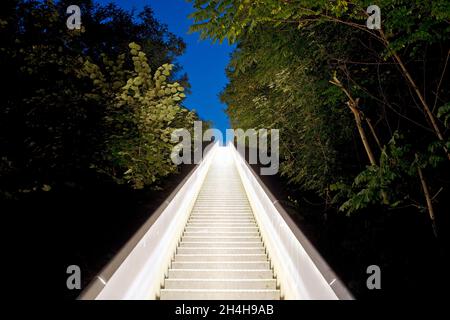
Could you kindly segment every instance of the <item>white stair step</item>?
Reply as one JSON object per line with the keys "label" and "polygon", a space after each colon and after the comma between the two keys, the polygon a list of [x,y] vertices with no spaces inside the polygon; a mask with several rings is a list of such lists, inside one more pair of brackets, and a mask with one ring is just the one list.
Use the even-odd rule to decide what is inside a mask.
{"label": "white stair step", "polygon": [[198,217],[227,218],[233,218],[237,217],[250,218],[254,218],[254,215],[250,212],[240,212],[226,211],[218,213],[219,212],[210,211],[206,211],[204,212],[193,212],[193,213],[190,217],[190,218],[194,217]]}
{"label": "white stair step", "polygon": [[242,270],[218,269],[214,270],[204,269],[169,269],[168,276],[169,280],[170,278],[177,279],[175,278],[190,279],[194,278],[207,279],[262,279],[273,278],[273,274],[272,270]]}
{"label": "white stair step", "polygon": [[218,222],[220,223],[203,222],[201,223],[197,222],[193,222],[195,223],[190,223],[186,225],[186,229],[184,230],[188,230],[188,228],[220,228],[224,228],[229,230],[238,231],[244,228],[249,230],[249,228],[259,228],[256,224],[256,222],[250,223],[228,223],[230,222],[223,223]]}
{"label": "white stair step", "polygon": [[247,210],[251,210],[251,208],[250,203],[246,203],[240,200],[235,202],[228,200],[229,201],[224,201],[220,203],[216,202],[207,202],[205,201],[201,203],[197,202],[196,203],[193,208],[194,209],[203,210],[211,208],[221,209],[232,208],[238,210],[238,209]]}
{"label": "white stair step", "polygon": [[280,290],[216,290],[212,289],[208,290],[204,289],[162,289],[160,299],[163,300],[224,300],[222,299],[231,300],[276,300],[280,299]]}
{"label": "white stair step", "polygon": [[213,226],[222,227],[250,227],[256,226],[256,222],[247,222],[243,221],[239,222],[229,222],[217,221],[201,222],[197,221],[195,222],[188,222],[186,226],[189,227],[196,226],[201,227],[199,226],[204,226],[215,227]]}
{"label": "white stair step", "polygon": [[222,217],[217,216],[207,215],[197,216],[199,215],[193,215],[195,216],[191,216],[189,220],[193,220],[191,221],[198,220],[206,220],[221,221],[226,219],[229,220],[238,220],[238,222],[244,220],[250,220],[255,221],[255,219],[253,216],[247,215],[230,215],[225,217],[221,216]]}
{"label": "white stair step", "polygon": [[245,206],[247,207],[226,206],[219,206],[210,205],[202,207],[196,206],[194,206],[193,211],[194,212],[242,212],[246,212],[250,213],[252,211],[250,207]]}
{"label": "white stair step", "polygon": [[222,214],[224,213],[211,213],[213,212],[207,213],[201,213],[193,212],[190,217],[215,217],[213,218],[220,217],[241,217],[254,218],[254,215],[250,213],[235,213],[237,212],[228,213]]}
{"label": "white stair step", "polygon": [[247,208],[251,208],[250,202],[248,202],[247,198],[227,198],[229,199],[223,198],[218,198],[218,196],[213,194],[212,194],[208,196],[208,199],[204,198],[204,199],[197,199],[195,203],[195,206],[202,207],[208,207],[212,205],[219,207],[237,206]]}
{"label": "white stair step", "polygon": [[255,219],[253,218],[236,218],[238,217],[230,218],[207,218],[204,217],[200,218],[191,218],[187,221],[190,223],[201,222],[219,222],[224,223],[228,222],[233,223],[255,223]]}
{"label": "white stair step", "polygon": [[215,221],[232,220],[230,221],[237,220],[246,220],[255,221],[254,216],[250,215],[236,215],[226,214],[219,216],[214,216],[206,214],[205,215],[199,216],[194,215],[189,218],[189,220],[211,220]]}
{"label": "white stair step", "polygon": [[242,261],[240,262],[247,261],[267,261],[267,254],[176,254],[174,258],[175,262],[201,261],[210,261],[227,262]]}
{"label": "white stair step", "polygon": [[243,227],[245,226],[213,226],[209,225],[205,226],[186,226],[185,231],[186,232],[240,232],[259,232],[258,228],[255,223],[254,225]]}
{"label": "white stair step", "polygon": [[[236,192],[232,192],[232,190],[228,190],[225,192],[220,193],[220,192],[212,190],[210,190],[210,191],[218,196],[218,198],[222,198],[226,199],[236,197],[242,198],[246,198],[246,196],[245,192],[243,193]],[[197,198],[201,198],[205,193],[205,190],[202,189],[199,194],[199,197]]]}
{"label": "white stair step", "polygon": [[225,223],[190,223],[186,225],[185,231],[189,231],[208,230],[211,232],[218,231],[226,232],[251,231],[259,231],[256,223],[239,223],[235,224]]}
{"label": "white stair step", "polygon": [[184,241],[180,242],[180,247],[196,247],[200,248],[211,247],[263,247],[263,243],[260,241],[256,242],[202,242],[192,242]]}
{"label": "white stair step", "polygon": [[229,204],[244,206],[248,208],[251,208],[250,204],[247,199],[248,198],[241,198],[243,199],[237,198],[229,198],[227,199],[223,198],[211,201],[210,199],[217,198],[217,195],[211,195],[210,194],[209,199],[203,198],[205,199],[197,199],[195,203],[195,206],[199,205],[200,206],[207,206],[216,205],[220,207],[225,207]]}
{"label": "white stair step", "polygon": [[182,238],[182,242],[256,242],[261,241],[261,237],[258,236],[254,237],[237,237],[235,236],[231,237],[227,237],[201,236],[183,236]]}
{"label": "white stair step", "polygon": [[223,224],[240,225],[244,225],[246,224],[253,225],[257,224],[255,220],[245,220],[241,221],[231,220],[222,220],[210,219],[206,219],[206,221],[203,219],[197,219],[195,220],[189,220],[187,223],[187,225],[192,224],[206,224],[204,223],[211,224]]}
{"label": "white stair step", "polygon": [[253,212],[251,211],[241,211],[243,212],[229,210],[221,212],[220,212],[212,210],[205,211],[193,211],[191,215],[192,216],[208,216],[221,217],[225,217],[232,216],[230,217],[241,216],[247,216],[254,217]]}
{"label": "white stair step", "polygon": [[220,225],[222,226],[228,224],[236,226],[245,226],[256,225],[256,221],[252,220],[245,220],[229,219],[225,220],[205,219],[196,219],[194,220],[189,220],[187,224],[187,225],[191,226],[192,225],[205,224],[213,226],[216,225]]}
{"label": "white stair step", "polygon": [[233,262],[209,262],[204,261],[204,262],[171,262],[171,268],[175,270],[176,269],[206,269],[204,270],[214,269],[214,270],[218,269],[245,270],[269,270],[270,266],[269,262],[265,261]]}
{"label": "white stair step", "polygon": [[[202,254],[265,254],[266,252],[264,247],[218,247],[211,247],[207,248],[202,248],[201,251]],[[196,247],[178,247],[177,254],[198,254],[200,250]]]}
{"label": "white stair step", "polygon": [[200,200],[198,197],[195,203],[197,205],[208,204],[208,205],[212,203],[220,205],[230,205],[228,204],[237,205],[249,205],[249,204],[248,200],[244,197],[239,198],[235,199],[225,199],[216,197],[214,198],[201,198]]}
{"label": "white stair step", "polygon": [[253,289],[276,290],[276,279],[236,279],[238,280],[229,279],[166,279],[164,285],[164,289],[223,289],[235,289],[237,290],[242,289],[246,290]]}
{"label": "white stair step", "polygon": [[[232,190],[227,190],[227,192],[218,193],[217,191],[211,190],[209,190],[219,195],[219,197],[224,198],[229,198],[234,196],[237,197],[245,197],[246,199],[246,195],[244,192],[243,194],[241,193],[232,192]],[[205,193],[205,190],[201,189],[199,198],[201,195]],[[205,185],[206,183],[208,181],[205,181]],[[220,176],[219,179],[221,179]]]}
{"label": "white stair step", "polygon": [[185,231],[183,235],[186,236],[207,236],[228,237],[239,236],[248,237],[256,237],[260,236],[259,232],[258,231],[236,232],[219,232],[212,230],[210,231]]}
{"label": "white stair step", "polygon": [[259,231],[256,222],[254,223],[199,223],[190,223],[186,225],[185,231],[200,230],[221,231],[225,230],[226,231],[247,231],[251,230],[255,231]]}
{"label": "white stair step", "polygon": [[231,199],[231,200],[236,199],[247,201],[248,201],[248,198],[247,198],[245,193],[236,193],[232,194],[228,193],[226,194],[222,192],[222,194],[220,194],[216,191],[210,193],[216,195],[216,197],[212,198],[206,197],[204,193],[199,195],[196,200],[201,201],[221,201]]}
{"label": "white stair step", "polygon": [[207,214],[211,213],[216,214],[228,214],[226,213],[233,214],[250,214],[254,215],[251,209],[247,209],[227,208],[221,208],[209,207],[208,209],[204,208],[195,208],[195,206],[192,212],[193,213],[200,213]]}
{"label": "white stair step", "polygon": [[228,210],[224,211],[210,210],[206,210],[204,211],[193,211],[191,216],[196,215],[207,215],[216,217],[220,216],[224,217],[233,216],[231,217],[238,216],[249,216],[254,217],[253,212],[251,211],[244,211]]}

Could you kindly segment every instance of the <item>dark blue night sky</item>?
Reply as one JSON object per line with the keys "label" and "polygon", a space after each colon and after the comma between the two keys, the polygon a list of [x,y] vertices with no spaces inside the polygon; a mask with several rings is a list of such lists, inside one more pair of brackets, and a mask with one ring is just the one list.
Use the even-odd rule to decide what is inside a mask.
{"label": "dark blue night sky", "polygon": [[220,103],[218,95],[225,86],[227,82],[225,74],[225,68],[228,63],[233,48],[227,44],[213,44],[208,40],[201,41],[198,34],[188,34],[188,29],[192,22],[187,16],[193,11],[192,4],[184,0],[95,0],[100,3],[107,3],[112,2],[126,9],[141,9],[143,6],[148,5],[153,8],[156,18],[161,22],[167,24],[170,31],[175,34],[183,38],[187,45],[186,53],[178,60],[188,74],[190,82],[192,86],[192,92],[186,99],[184,104],[190,109],[195,109],[203,120],[212,120],[214,127],[224,131],[229,127],[229,121],[223,110],[227,107]]}

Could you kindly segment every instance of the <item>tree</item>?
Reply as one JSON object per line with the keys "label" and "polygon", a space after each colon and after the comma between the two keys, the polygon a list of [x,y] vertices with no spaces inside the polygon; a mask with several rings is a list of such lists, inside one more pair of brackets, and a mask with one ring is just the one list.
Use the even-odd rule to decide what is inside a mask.
{"label": "tree", "polygon": [[[68,184],[82,186],[89,183],[89,179],[109,179],[121,183],[127,182],[134,188],[157,184],[159,179],[176,169],[169,164],[167,132],[171,128],[189,126],[195,115],[182,106],[183,90],[189,87],[186,76],[181,73],[181,66],[174,64],[175,58],[184,52],[185,44],[154,18],[151,8],[147,7],[137,16],[114,5],[100,6],[89,0],[77,1],[83,13],[81,30],[68,30],[66,25],[68,1],[42,1],[18,0],[1,4],[0,23],[0,64],[4,84],[1,90],[2,107],[0,111],[0,165],[1,175],[0,188],[2,196],[15,197],[25,192],[44,191]],[[153,97],[157,85],[178,92]],[[130,43],[140,43],[131,49],[131,54],[127,54]]]}
{"label": "tree", "polygon": [[[367,17],[366,9],[370,3],[366,1],[275,1],[242,1],[225,0],[221,1],[192,1],[196,9],[192,16],[196,22],[192,29],[214,40],[236,42],[238,47],[228,72],[230,83],[222,96],[234,125],[276,127],[281,130],[282,173],[305,190],[314,190],[329,204],[336,191],[342,190],[334,199],[344,211],[352,212],[376,205],[382,205],[394,208],[409,205],[427,209],[431,217],[435,215],[431,203],[436,200],[432,190],[442,190],[435,183],[449,185],[438,178],[439,172],[449,165],[443,160],[448,157],[449,146],[446,134],[445,109],[450,97],[450,92],[445,87],[450,43],[448,21],[450,10],[447,1],[382,1],[378,3],[382,11],[383,22],[381,30],[370,30],[365,25]],[[421,194],[427,205],[420,205],[417,199]],[[353,126],[349,111],[354,115]]]}

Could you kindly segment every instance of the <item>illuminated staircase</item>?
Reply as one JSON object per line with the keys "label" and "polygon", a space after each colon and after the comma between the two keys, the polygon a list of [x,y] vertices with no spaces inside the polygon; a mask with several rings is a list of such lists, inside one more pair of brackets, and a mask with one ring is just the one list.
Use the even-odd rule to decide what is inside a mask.
{"label": "illuminated staircase", "polygon": [[168,272],[168,276],[161,291],[161,299],[264,299],[279,299],[280,295],[259,229],[238,173],[232,160],[227,153],[220,151],[215,156],[218,161],[213,161],[202,187],[197,198]]}
{"label": "illuminated staircase", "polygon": [[233,145],[222,147],[216,143],[206,154],[201,162],[152,215],[83,292],[79,299],[119,300],[153,299],[171,300],[198,299],[204,300],[217,299],[231,300],[248,299],[264,300],[287,299],[321,300],[349,299],[353,298],[346,288],[282,207],[253,171]]}

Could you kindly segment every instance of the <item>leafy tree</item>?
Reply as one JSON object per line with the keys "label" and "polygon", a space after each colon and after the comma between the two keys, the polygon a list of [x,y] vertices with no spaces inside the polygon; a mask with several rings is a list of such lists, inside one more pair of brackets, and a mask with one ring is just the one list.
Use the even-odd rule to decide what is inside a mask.
{"label": "leafy tree", "polygon": [[279,128],[281,132],[282,173],[288,176],[291,182],[305,190],[314,190],[328,205],[333,198],[345,212],[350,213],[372,206],[396,207],[413,206],[427,210],[434,223],[433,203],[436,199],[436,190],[448,187],[448,182],[438,178],[439,173],[448,169],[449,148],[447,134],[446,108],[450,95],[447,89],[450,29],[448,23],[450,12],[448,1],[399,1],[385,0],[378,3],[382,11],[382,30],[371,30],[366,27],[368,1],[339,1],[317,0],[283,1],[279,0],[213,1],[194,0],[195,11],[192,16],[196,22],[192,28],[204,37],[219,41],[237,42],[237,49],[228,71],[230,82],[222,96],[234,125],[250,127],[266,126]]}
{"label": "leafy tree", "polygon": [[180,106],[180,101],[185,98],[184,89],[178,82],[169,83],[168,79],[174,66],[167,64],[159,67],[153,75],[146,56],[138,44],[132,42],[129,46],[134,67],[132,71],[124,69],[125,55],[120,55],[116,61],[111,60],[104,55],[101,67],[85,59],[83,68],[80,72],[80,78],[90,78],[93,83],[92,91],[85,93],[89,98],[104,103],[107,107],[102,124],[102,130],[105,134],[105,150],[100,156],[96,164],[92,164],[99,172],[106,173],[120,183],[129,182],[137,189],[153,184],[160,178],[172,173],[176,168],[169,158],[173,145],[170,141],[171,133],[178,128],[192,128],[196,117],[194,113]]}
{"label": "leafy tree", "polygon": [[189,83],[174,59],[184,52],[185,44],[154,18],[151,8],[147,7],[138,15],[123,10],[112,4],[103,7],[89,0],[77,1],[82,11],[82,30],[68,30],[66,8],[72,3],[68,1],[47,1],[17,0],[2,3],[0,17],[0,65],[4,85],[1,90],[0,129],[0,189],[3,197],[15,197],[24,192],[45,191],[64,185],[77,185],[81,187],[92,179],[111,179],[119,183],[126,183],[135,188],[157,184],[159,179],[177,169],[169,163],[167,133],[172,128],[189,126],[195,115],[182,107],[183,89],[189,89]]}

